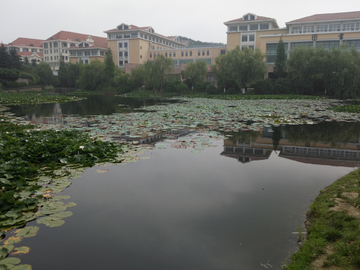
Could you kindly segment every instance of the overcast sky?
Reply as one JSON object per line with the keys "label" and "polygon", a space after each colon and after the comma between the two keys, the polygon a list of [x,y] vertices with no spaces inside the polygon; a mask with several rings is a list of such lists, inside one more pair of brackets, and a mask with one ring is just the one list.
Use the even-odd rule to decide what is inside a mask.
{"label": "overcast sky", "polygon": [[300,1],[268,0],[247,1],[231,0],[210,0],[204,1],[184,0],[178,1],[156,0],[133,0],[129,1],[113,0],[90,1],[86,0],[63,0],[59,1],[47,0],[3,0],[0,9],[0,41],[6,44],[20,37],[46,39],[62,30],[97,36],[107,37],[103,31],[111,29],[122,23],[133,24],[137,26],[152,26],[157,33],[167,36],[179,35],[198,40],[209,42],[221,42],[226,43],[226,27],[223,23],[230,20],[239,18],[249,12],[262,16],[270,17],[276,19],[279,27],[285,27],[286,22],[315,14],[355,11],[360,11],[360,0],[348,0],[342,3],[334,0],[304,0]]}

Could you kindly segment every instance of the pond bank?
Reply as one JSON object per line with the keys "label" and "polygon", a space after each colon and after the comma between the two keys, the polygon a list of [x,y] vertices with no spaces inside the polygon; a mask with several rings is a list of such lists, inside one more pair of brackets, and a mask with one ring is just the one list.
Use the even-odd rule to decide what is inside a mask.
{"label": "pond bank", "polygon": [[[360,266],[360,224],[359,220],[360,214],[360,200],[359,196],[360,188],[360,169],[356,170],[341,178],[325,189],[320,191],[319,195],[311,205],[307,215],[307,219],[305,224],[307,229],[307,238],[297,253],[292,256],[292,261],[283,269],[313,269],[317,270],[324,269],[352,269],[358,269]],[[304,237],[299,234],[299,238]]]}

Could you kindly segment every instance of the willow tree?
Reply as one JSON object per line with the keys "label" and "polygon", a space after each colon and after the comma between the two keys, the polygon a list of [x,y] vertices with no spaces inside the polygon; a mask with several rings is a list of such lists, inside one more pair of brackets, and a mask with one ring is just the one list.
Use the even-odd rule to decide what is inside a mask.
{"label": "willow tree", "polygon": [[229,51],[225,54],[220,56],[215,59],[215,63],[212,67],[212,71],[213,71],[217,81],[218,86],[226,88],[230,85],[235,85],[238,89],[241,88],[247,90],[247,83],[260,79],[263,79],[265,74],[267,70],[267,65],[264,60],[265,60],[265,55],[258,49],[247,48],[247,47],[242,50],[238,46],[234,49]]}
{"label": "willow tree", "polygon": [[158,55],[154,61],[148,61],[144,64],[147,76],[145,83],[146,88],[153,88],[153,90],[158,90],[162,91],[164,83],[168,80],[168,74],[170,74],[173,70],[173,62],[171,58],[168,58],[162,55]]}
{"label": "willow tree", "polygon": [[204,82],[207,72],[207,66],[205,61],[197,61],[195,62],[191,62],[187,64],[184,70],[184,78],[190,81],[191,83],[191,89],[193,89],[193,88],[196,84]]}

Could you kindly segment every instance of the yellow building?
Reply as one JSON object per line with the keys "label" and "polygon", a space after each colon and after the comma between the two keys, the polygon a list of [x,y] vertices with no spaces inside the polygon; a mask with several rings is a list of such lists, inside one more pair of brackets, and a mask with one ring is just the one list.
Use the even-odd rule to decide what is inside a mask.
{"label": "yellow building", "polygon": [[324,14],[318,14],[287,22],[285,28],[278,28],[276,20],[271,18],[259,16],[249,13],[238,19],[229,21],[224,23],[227,27],[227,49],[230,50],[238,46],[242,47],[258,48],[267,56],[266,60],[269,67],[268,72],[271,73],[276,56],[276,52],[278,41],[282,38],[285,44],[285,51],[288,55],[296,46],[315,47],[319,47],[323,46],[326,50],[332,47],[339,47],[342,43],[347,43],[354,46],[360,52],[360,11],[351,12]]}
{"label": "yellow building", "polygon": [[130,71],[128,67],[132,67],[154,59],[159,55],[163,55],[166,57],[172,58],[175,66],[180,66],[189,62],[193,62],[199,60],[203,60],[209,65],[213,63],[213,59],[222,53],[225,55],[226,47],[215,47],[193,48],[188,48],[185,44],[180,42],[179,38],[175,36],[171,36],[167,37],[157,33],[155,31],[152,27],[140,27],[123,23],[115,28],[104,32],[108,34],[107,45],[112,50],[114,63],[120,67],[124,67],[126,72]]}

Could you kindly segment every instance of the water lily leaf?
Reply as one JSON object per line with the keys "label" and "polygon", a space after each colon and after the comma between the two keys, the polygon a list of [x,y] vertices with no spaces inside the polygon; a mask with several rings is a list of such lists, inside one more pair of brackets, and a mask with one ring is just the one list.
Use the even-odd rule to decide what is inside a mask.
{"label": "water lily leaf", "polygon": [[32,269],[31,265],[25,264],[21,264],[23,265],[18,265],[10,269],[13,270],[32,270]]}
{"label": "water lily leaf", "polygon": [[5,242],[4,240],[5,245],[13,245],[13,244],[21,242],[22,238],[23,237],[17,236],[19,237],[11,236],[13,237],[9,237]]}
{"label": "water lily leaf", "polygon": [[29,252],[30,248],[25,246],[23,246],[21,247],[13,249],[16,251],[11,254],[11,255],[22,254],[27,254]]}
{"label": "water lily leaf", "polygon": [[18,264],[22,261],[18,258],[14,257],[10,257],[6,258],[2,260],[0,260],[0,264],[6,264],[4,265],[10,264],[15,265],[13,264]]}
{"label": "water lily leaf", "polygon": [[140,157],[140,159],[150,159],[150,157],[148,156],[144,156]]}
{"label": "water lily leaf", "polygon": [[65,205],[63,206],[67,207],[67,208],[76,206],[76,203],[72,202],[70,202]]}
{"label": "water lily leaf", "polygon": [[62,182],[60,183],[56,183],[56,188],[65,188],[69,187],[72,183],[73,182]]}
{"label": "water lily leaf", "polygon": [[55,196],[51,198],[50,197],[50,201],[60,201],[61,200],[68,199],[71,197],[67,195],[62,195],[64,196]]}
{"label": "water lily leaf", "polygon": [[17,231],[16,235],[19,237],[31,237],[35,236],[37,232],[39,229],[39,227],[37,226],[28,226],[30,227],[26,227],[18,231]]}
{"label": "water lily leaf", "polygon": [[49,227],[58,227],[64,224],[66,222],[63,220],[57,220],[50,222],[44,224],[47,225]]}
{"label": "water lily leaf", "polygon": [[55,214],[50,217],[53,217],[64,218],[72,216],[74,214],[70,211],[63,211],[65,212],[60,212]]}
{"label": "water lily leaf", "polygon": [[110,171],[107,169],[105,170],[97,170],[97,173],[105,173]]}

